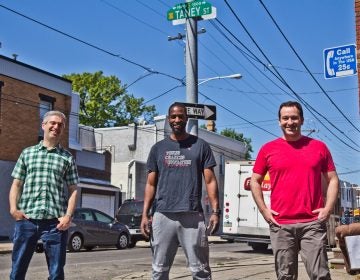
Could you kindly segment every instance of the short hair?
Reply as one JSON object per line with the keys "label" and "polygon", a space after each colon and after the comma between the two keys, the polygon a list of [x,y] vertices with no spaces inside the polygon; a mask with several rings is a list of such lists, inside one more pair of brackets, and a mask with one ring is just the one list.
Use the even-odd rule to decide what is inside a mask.
{"label": "short hair", "polygon": [[170,111],[171,111],[173,107],[179,107],[183,108],[186,116],[187,116],[187,110],[185,104],[178,102],[173,102],[175,103],[171,104],[168,110],[168,114],[170,117]]}
{"label": "short hair", "polygon": [[43,124],[47,123],[49,117],[50,118],[52,116],[56,116],[60,117],[63,120],[64,128],[66,123],[67,118],[66,117],[63,113],[59,111],[53,110],[54,111],[50,111],[46,112],[43,118],[42,124],[43,122]]}
{"label": "short hair", "polygon": [[303,110],[301,104],[299,102],[295,101],[288,101],[283,103],[282,103],[279,108],[278,115],[279,121],[281,117],[281,116],[280,112],[283,107],[296,107],[298,110],[300,114],[301,119],[304,120],[303,114]]}

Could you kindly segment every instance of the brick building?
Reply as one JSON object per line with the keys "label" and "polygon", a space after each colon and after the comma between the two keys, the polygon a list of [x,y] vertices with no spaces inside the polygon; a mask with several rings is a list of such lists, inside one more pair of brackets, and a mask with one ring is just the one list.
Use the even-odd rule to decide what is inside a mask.
{"label": "brick building", "polygon": [[13,230],[14,221],[9,213],[8,195],[12,180],[11,173],[22,150],[26,147],[37,144],[43,137],[41,126],[42,117],[48,110],[58,110],[64,113],[68,118],[61,145],[70,150],[75,157],[79,172],[80,180],[78,187],[80,195],[78,206],[97,208],[113,216],[115,211],[119,204],[119,189],[110,184],[111,172],[111,155],[106,151],[102,153],[83,150],[79,140],[79,125],[78,120],[79,96],[73,93],[71,81],[13,59],[0,55],[0,237],[11,237]]}
{"label": "brick building", "polygon": [[[72,93],[71,86],[71,82],[63,78],[6,57],[0,55],[0,162],[0,236],[8,236],[12,229],[13,221],[9,213],[8,195],[12,179],[10,175],[17,159],[23,149],[28,146],[36,144],[43,136],[41,128],[41,119],[45,112],[53,109],[61,111],[68,115],[71,109],[71,99]],[[69,126],[68,124],[61,144],[68,149],[69,143]]]}

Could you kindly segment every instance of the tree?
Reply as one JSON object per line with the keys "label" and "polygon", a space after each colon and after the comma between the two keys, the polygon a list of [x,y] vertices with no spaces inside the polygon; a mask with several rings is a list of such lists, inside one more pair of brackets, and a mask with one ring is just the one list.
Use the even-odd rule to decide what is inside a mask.
{"label": "tree", "polygon": [[146,106],[142,105],[144,98],[136,98],[127,92],[125,87],[121,85],[120,80],[115,76],[104,76],[102,71],[97,71],[99,72],[91,73],[85,72],[81,74],[77,74],[73,73],[68,75],[63,75],[63,77],[72,81],[72,87],[73,91],[79,93],[80,97],[80,103],[79,120],[81,124],[88,125],[97,128],[101,127],[122,126],[136,122],[140,118],[144,119],[147,122],[151,122],[156,115],[155,106]]}
{"label": "tree", "polygon": [[251,144],[251,139],[249,138],[244,137],[242,133],[239,133],[234,130],[236,129],[229,128],[225,128],[219,133],[222,135],[239,141],[245,143],[247,150],[245,157],[246,160],[250,160],[251,158],[251,152],[253,152]]}

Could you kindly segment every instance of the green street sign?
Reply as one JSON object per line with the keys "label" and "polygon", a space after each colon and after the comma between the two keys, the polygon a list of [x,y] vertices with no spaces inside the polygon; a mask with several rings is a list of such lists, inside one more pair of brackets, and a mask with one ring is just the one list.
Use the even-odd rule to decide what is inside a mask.
{"label": "green street sign", "polygon": [[177,4],[173,8],[169,10],[167,14],[167,18],[169,21],[178,20],[195,17],[200,17],[206,15],[208,15],[212,13],[212,8],[211,4],[203,0],[195,0],[195,1]]}

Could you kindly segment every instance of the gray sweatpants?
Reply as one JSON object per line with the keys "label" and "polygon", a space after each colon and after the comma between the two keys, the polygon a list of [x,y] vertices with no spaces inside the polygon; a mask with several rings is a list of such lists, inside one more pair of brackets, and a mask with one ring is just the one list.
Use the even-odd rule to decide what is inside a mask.
{"label": "gray sweatpants", "polygon": [[279,227],[275,225],[270,225],[270,233],[271,243],[275,260],[275,267],[278,280],[283,280],[287,279],[296,280],[298,277],[298,253],[300,252],[301,257],[306,269],[308,275],[311,280],[330,280],[331,278],[327,261],[326,242],[327,238],[326,231],[326,223],[322,223],[317,220],[307,223],[283,224]]}
{"label": "gray sweatpants", "polygon": [[169,272],[174,260],[179,245],[181,245],[187,258],[187,264],[191,272],[194,279],[211,279],[211,272],[209,264],[209,252],[207,232],[203,213],[193,212],[169,213],[163,213],[155,212],[152,222],[152,233],[151,244],[153,252],[152,275],[153,280],[169,280]]}

